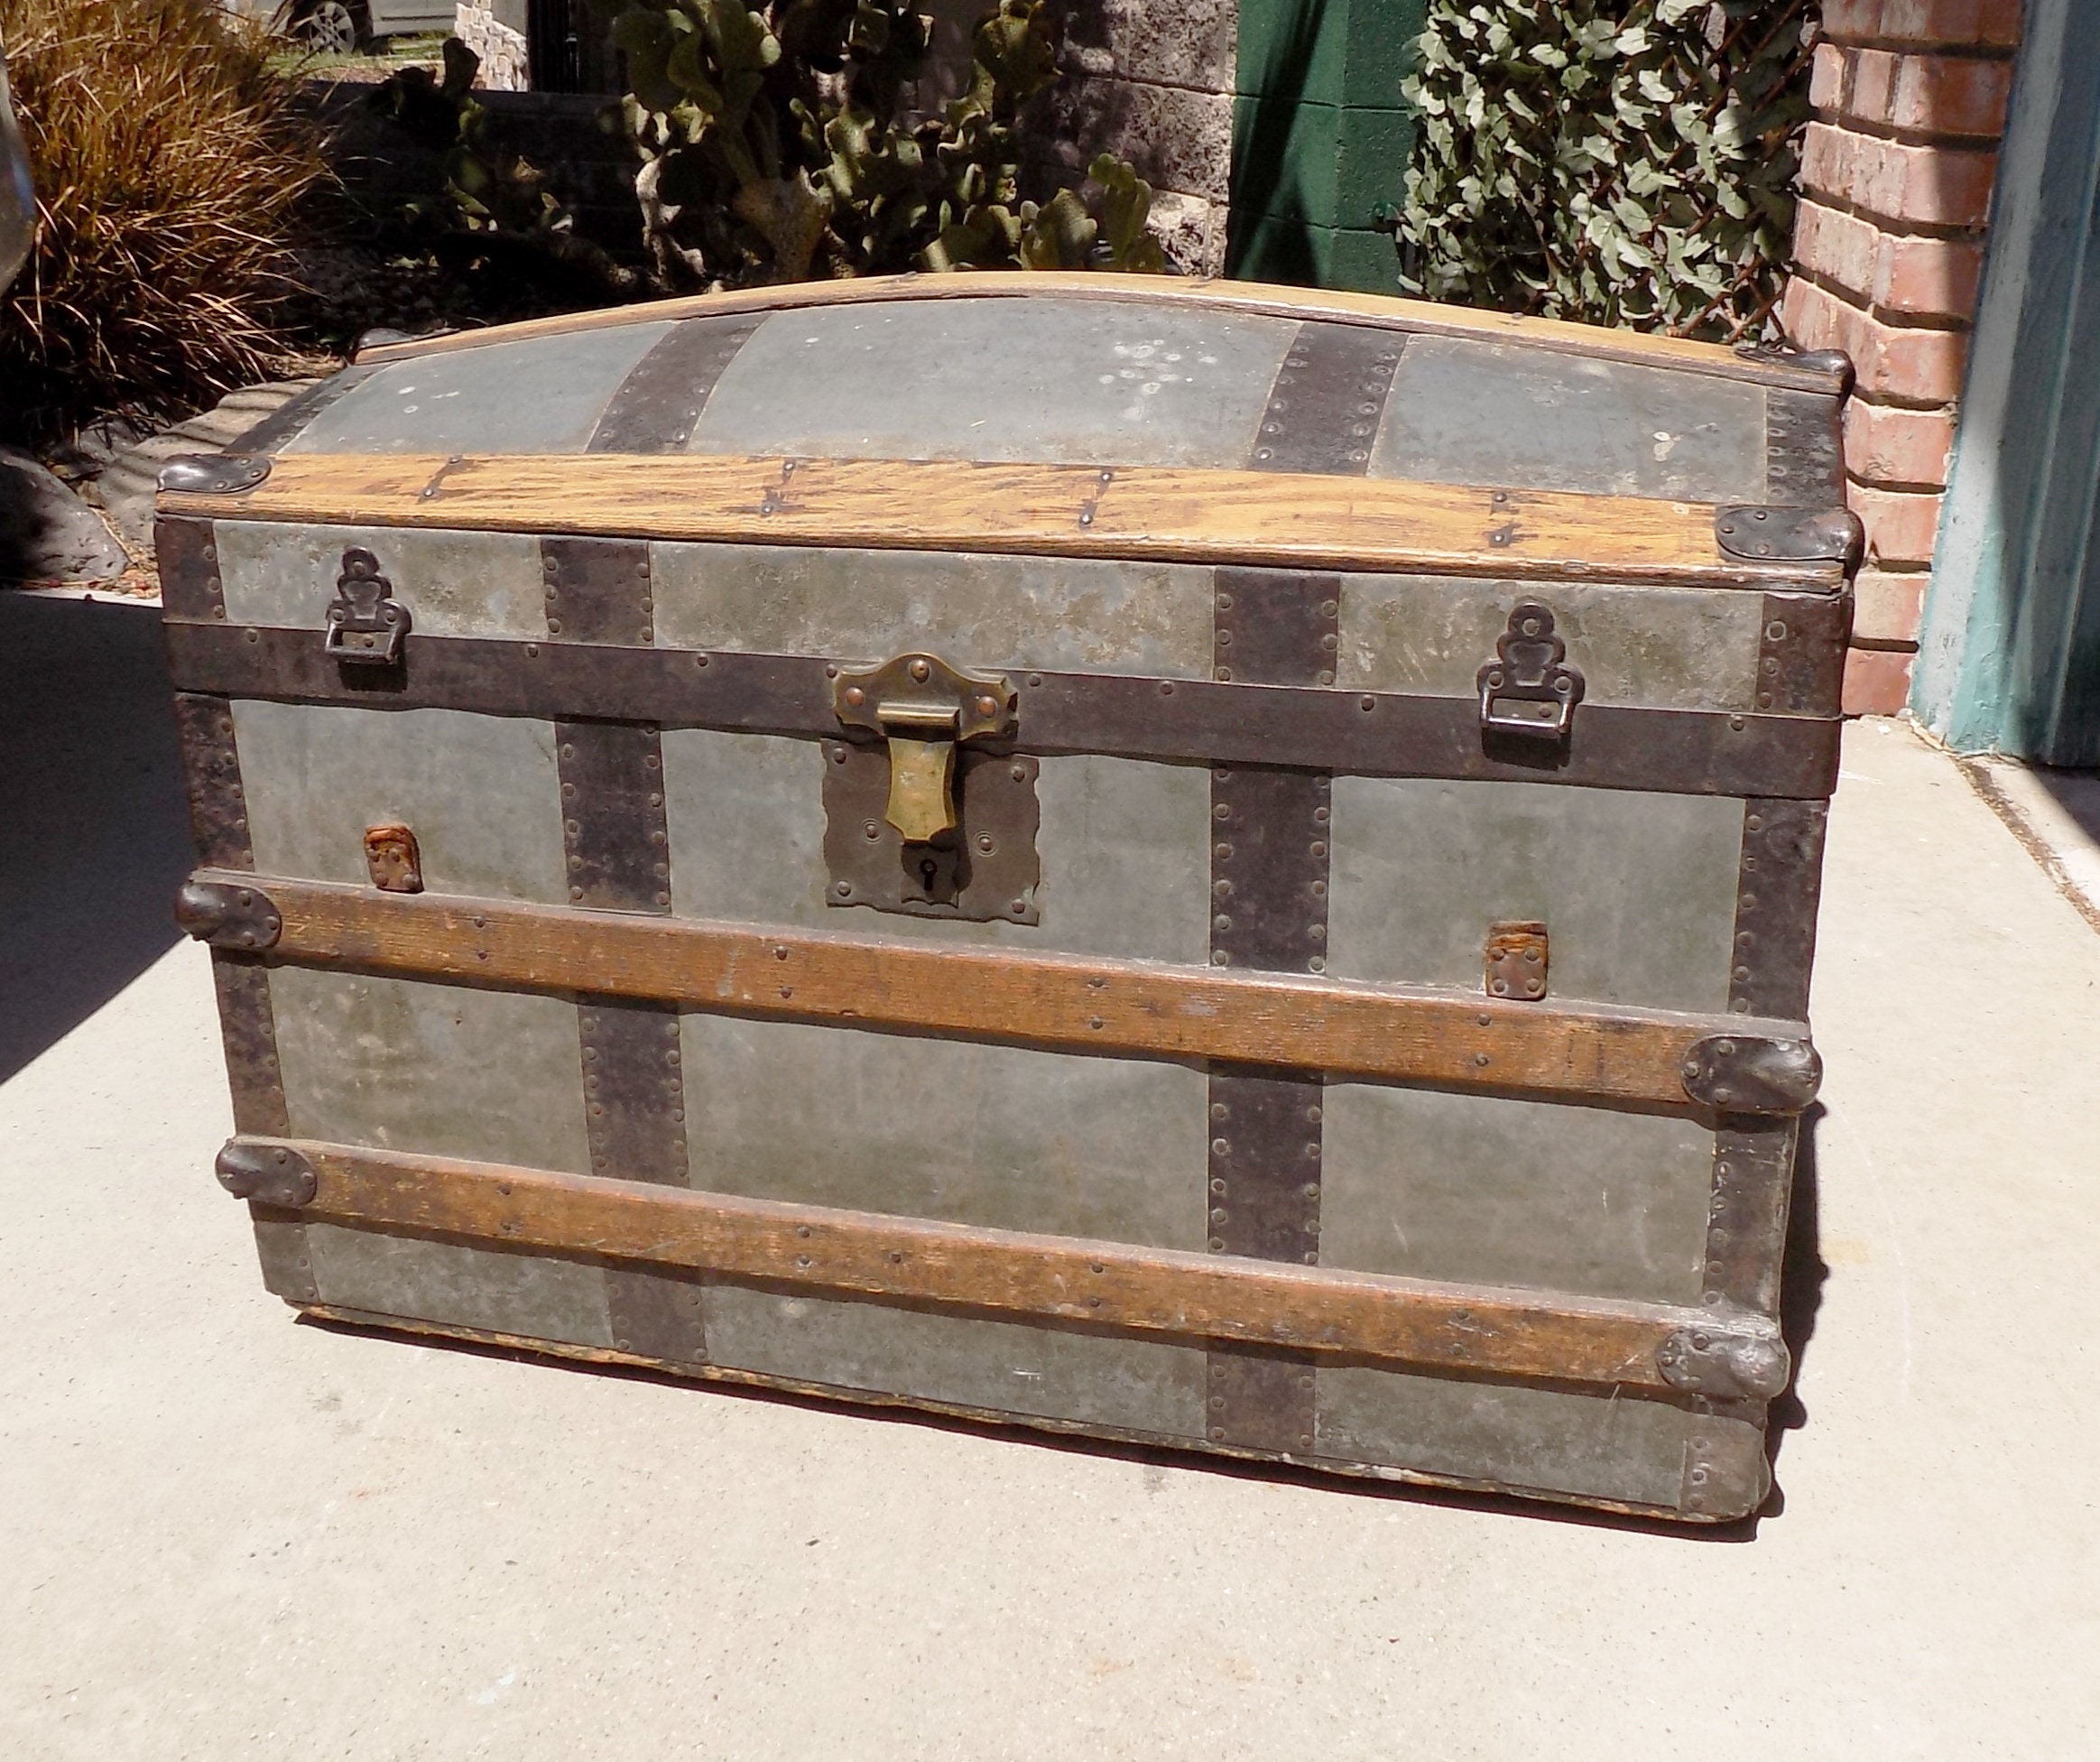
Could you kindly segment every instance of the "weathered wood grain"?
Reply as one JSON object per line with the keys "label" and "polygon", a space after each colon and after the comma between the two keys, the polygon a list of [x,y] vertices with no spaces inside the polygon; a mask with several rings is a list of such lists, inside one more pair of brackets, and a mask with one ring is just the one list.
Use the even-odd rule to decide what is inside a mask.
{"label": "weathered wood grain", "polygon": [[985,273],[874,277],[799,283],[674,299],[565,315],[388,345],[359,352],[360,367],[491,343],[670,320],[874,301],[1048,296],[1202,309],[1300,320],[1313,318],[1416,334],[1524,342],[1591,358],[1667,366],[1694,373],[1828,394],[1842,389],[1835,376],[1777,362],[1745,359],[1721,345],[1378,295],[1236,281],[1125,275],[1088,272]]}
{"label": "weathered wood grain", "polygon": [[705,1271],[732,1277],[1104,1326],[1190,1340],[1238,1341],[1436,1369],[1596,1386],[1666,1389],[1656,1351],[1673,1332],[1759,1322],[1713,1310],[1465,1285],[1006,1231],[289,1139],[317,1172],[317,1194],[302,1216],[528,1249]]}
{"label": "weathered wood grain", "polygon": [[1085,1053],[1230,1061],[1473,1090],[1692,1110],[1681,1068],[1690,1048],[1710,1034],[1801,1036],[1801,1025],[1717,1015],[1503,1002],[1465,993],[976,947],[940,947],[741,924],[664,918],[202,871],[197,878],[261,888],[283,919],[272,960],[403,974],[500,988],[650,998],[701,1009],[989,1040]]}
{"label": "weathered wood grain", "polygon": [[1539,579],[1734,586],[1836,588],[1844,578],[1840,563],[1749,564],[1719,550],[1710,505],[1304,474],[1137,467],[712,456],[296,454],[281,459],[259,487],[235,496],[162,492],[162,511],[257,520],[915,550],[980,552]]}

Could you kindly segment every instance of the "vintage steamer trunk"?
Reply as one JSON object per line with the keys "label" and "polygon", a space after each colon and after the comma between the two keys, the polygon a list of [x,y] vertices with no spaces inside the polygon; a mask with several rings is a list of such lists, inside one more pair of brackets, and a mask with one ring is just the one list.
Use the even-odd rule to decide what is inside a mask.
{"label": "vintage steamer trunk", "polygon": [[212,942],[238,1127],[218,1173],[251,1206],[269,1288],[310,1313],[1110,1437],[1713,1521],[1752,1512],[1766,1495],[1765,1405],[1787,1383],[1777,1286],[1799,1118],[1818,1087],[1805,1009],[1856,528],[1839,507],[1840,357],[1757,355],[1346,295],[1105,276],[1006,275],[802,286],[382,348],[249,435],[236,457],[177,464],[163,481],[159,543],[201,867],[182,898],[185,926]]}

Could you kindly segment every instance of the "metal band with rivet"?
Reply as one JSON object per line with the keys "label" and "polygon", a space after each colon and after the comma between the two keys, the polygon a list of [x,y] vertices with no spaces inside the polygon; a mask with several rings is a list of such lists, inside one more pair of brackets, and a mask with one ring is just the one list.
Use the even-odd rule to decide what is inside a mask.
{"label": "metal band with rivet", "polygon": [[[174,679],[185,690],[280,701],[347,703],[387,713],[428,706],[545,720],[582,718],[827,737],[838,730],[822,657],[569,643],[565,630],[549,642],[418,634],[414,668],[382,682],[347,681],[305,631],[174,619],[165,628]],[[1313,682],[1250,691],[1235,662],[1222,662],[1233,681],[1045,671],[1018,679],[1030,751],[1044,756],[1079,752],[1183,763],[1237,762],[1359,775],[1535,782],[1539,768],[1485,750],[1476,695],[1334,690]],[[1827,797],[1836,775],[1840,723],[1836,718],[1605,704],[1582,706],[1582,739],[1555,756],[1554,780],[1562,786],[1706,795]]]}
{"label": "metal band with rivet", "polygon": [[[1234,763],[1212,768],[1211,960],[1220,967],[1318,973],[1326,970],[1331,775],[1323,772]],[[1208,1244],[1213,1252],[1316,1265],[1318,1258],[1325,1088],[1318,1077],[1214,1063],[1209,1079]],[[1257,470],[1365,476],[1404,343],[1402,335],[1311,320],[1300,325],[1271,389],[1249,462]],[[1214,575],[1214,681],[1227,683],[1328,687],[1336,682],[1341,582],[1337,576],[1220,567]],[[1306,1356],[1214,1346],[1206,1355],[1206,1426],[1208,1442],[1224,1448],[1302,1456],[1316,1450],[1317,1372]]]}
{"label": "metal band with rivet", "polygon": [[[201,862],[212,867],[245,874],[254,872],[253,845],[232,702],[223,695],[177,692],[173,706],[195,848]],[[215,945],[211,951],[213,978],[236,1131],[280,1136],[289,1131],[289,1115],[276,1038],[268,965],[260,952]],[[171,615],[223,624],[225,608],[215,529],[209,521],[161,515],[154,527],[165,610]],[[257,1200],[249,1208],[266,1289],[293,1303],[319,1301],[305,1229],[294,1215]]]}
{"label": "metal band with rivet", "polygon": [[[554,726],[569,901],[581,909],[668,915],[672,904],[661,734],[652,725],[564,719]],[[610,1178],[684,1187],[689,1182],[680,1019],[676,1008],[638,1000],[585,994],[578,997],[579,1068],[591,1173]],[[548,538],[541,543],[549,636],[553,644],[647,645],[654,639],[649,549],[645,542]],[[701,1287],[696,1280],[671,1278],[634,1268],[606,1268],[604,1275],[615,1349],[676,1364],[705,1360]]]}
{"label": "metal band with rivet", "polygon": [[[1331,781],[1326,774],[1266,766],[1218,765],[1212,768],[1211,944],[1214,966],[1321,974],[1327,963]],[[1208,1247],[1216,1253],[1310,1265],[1318,1263],[1325,1084],[1318,1075],[1213,1062],[1208,1082]],[[1249,683],[1333,682],[1340,591],[1337,578],[1264,570],[1219,570],[1215,576],[1214,653],[1217,677]],[[1304,1457],[1316,1448],[1317,1372],[1303,1354],[1214,1345],[1206,1355],[1206,1424],[1208,1442],[1225,1448]]]}
{"label": "metal band with rivet", "polygon": [[682,320],[673,324],[627,374],[602,411],[586,450],[595,452],[662,453],[688,446],[717,383],[765,318],[763,313]]}

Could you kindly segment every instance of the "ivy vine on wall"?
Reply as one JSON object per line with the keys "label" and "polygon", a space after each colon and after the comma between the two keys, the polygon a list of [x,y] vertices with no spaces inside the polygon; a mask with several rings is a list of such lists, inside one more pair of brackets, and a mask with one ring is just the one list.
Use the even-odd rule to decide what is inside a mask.
{"label": "ivy vine on wall", "polygon": [[1774,338],[1791,236],[1799,145],[1809,117],[1809,64],[1820,10],[1817,0],[1431,0],[1416,69],[1402,88],[1421,118],[1403,208],[1394,218],[1405,288],[1429,297],[1489,308],[1723,340]]}

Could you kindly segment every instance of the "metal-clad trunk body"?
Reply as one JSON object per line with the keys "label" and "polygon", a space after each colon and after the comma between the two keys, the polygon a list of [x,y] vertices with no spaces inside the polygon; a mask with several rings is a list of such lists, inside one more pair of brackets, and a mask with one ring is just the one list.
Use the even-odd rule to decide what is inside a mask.
{"label": "metal-clad trunk body", "polygon": [[[381,927],[317,951],[293,923],[276,945],[215,954],[239,1131],[397,1163],[399,1209],[255,1210],[268,1284],[298,1306],[362,1321],[1075,1431],[1709,1520],[1744,1514],[1764,1497],[1762,1396],[1702,1366],[1767,1361],[1797,1124],[1790,1113],[1720,1113],[1673,1086],[1633,1105],[1604,1083],[1610,1024],[1692,1025],[1708,1073],[1730,1034],[1799,1070],[1828,765],[1848,602],[1831,564],[1677,579],[1503,570],[1531,490],[1684,505],[1836,506],[1837,380],[1823,369],[1362,301],[1340,305],[1050,278],[1011,288],[788,292],[378,353],[252,443],[340,474],[343,515],[283,519],[174,497],[160,535],[199,856],[215,872],[386,895],[365,834],[406,830],[443,923],[409,948]],[[795,1209],[864,1233],[917,1219],[982,1237],[1102,1245],[1102,1277],[1129,1256],[1270,1268],[1314,1304],[1322,1277],[1526,1299],[1567,1332],[1568,1359],[1469,1360],[1465,1331],[1380,1351],[1091,1311],[1085,1296],[915,1295],[844,1279],[813,1247],[769,1268],[650,1254],[645,1236],[519,1243],[506,1214],[418,1228],[434,1158],[468,1172]],[[1108,508],[1122,474],[1152,468],[1500,487],[1442,564],[1291,567],[992,543],[940,549],[779,537],[802,459],[1095,468]],[[557,500],[516,531],[447,526],[448,477],[487,460],[556,455],[777,458],[780,473],[732,536],[680,539],[570,521]],[[527,905],[559,925],[634,920],[754,931],[750,957],[714,992],[578,966],[490,978],[491,920]],[[1281,1063],[1146,1051],[1108,1005],[1050,1032],[1031,960],[1113,999],[1141,976],[1170,1017],[1201,975],[1269,978]],[[1291,1040],[1349,988],[1482,1009],[1478,1080],[1423,1081],[1398,1065],[1293,1066]],[[803,965],[868,943],[933,952],[953,985],[1013,988],[990,1038],[939,1029],[905,997],[818,1012]],[[1539,955],[1534,1019],[1570,1025],[1560,1061],[1503,1065],[1492,938],[1515,926]],[[373,570],[412,621],[393,664],[323,655],[331,602]],[[1675,1347],[1614,1375],[1583,1341],[1633,1315],[1714,1321],[1724,1346]],[[971,700],[847,706],[842,692],[880,676],[965,679],[1014,719],[988,735]],[[1551,633],[1539,680],[1559,731],[1487,728],[1517,697],[1525,618]],[[948,821],[883,818],[908,738]],[[362,459],[435,460],[408,503],[360,479]]]}

